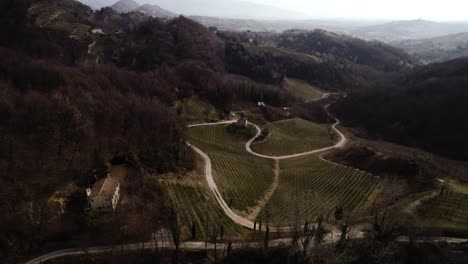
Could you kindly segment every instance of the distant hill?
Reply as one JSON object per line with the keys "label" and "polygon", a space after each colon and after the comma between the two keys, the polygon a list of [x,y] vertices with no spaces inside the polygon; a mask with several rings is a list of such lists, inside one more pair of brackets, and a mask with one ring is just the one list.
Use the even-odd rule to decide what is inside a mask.
{"label": "distant hill", "polygon": [[148,16],[163,18],[173,18],[178,16],[177,14],[167,10],[163,9],[160,7],[156,5],[145,4],[141,6],[138,7],[138,8],[131,10],[133,11],[137,11],[142,13]]}
{"label": "distant hill", "polygon": [[370,42],[346,35],[334,33],[322,30],[307,31],[291,30],[285,32],[278,37],[276,41],[279,46],[314,55],[325,56],[329,55],[346,60],[352,63],[369,66],[380,71],[391,72],[399,71],[410,68],[419,62],[403,51],[383,43],[374,41]]}
{"label": "distant hill", "polygon": [[465,56],[468,56],[468,33],[460,33],[456,34],[426,39],[415,39],[391,42],[389,44],[407,51],[408,53],[413,54],[421,60],[427,63],[438,62],[445,61]]}
{"label": "distant hill", "polygon": [[335,32],[351,32],[351,31],[364,26],[374,25],[377,21],[366,21],[344,20],[325,20],[317,19],[295,20],[283,20],[285,19],[273,20],[247,19],[237,19],[216,17],[200,16],[191,16],[190,18],[208,27],[216,27],[220,30],[227,31],[246,31],[248,30],[256,32],[275,32],[279,33],[287,30],[294,29],[311,30],[318,29],[322,29]]}
{"label": "distant hill", "polygon": [[141,6],[139,4],[133,0],[119,0],[119,1],[112,5],[111,8],[117,12],[122,13],[126,13],[136,9]]}
{"label": "distant hill", "polygon": [[217,0],[148,0],[149,3],[158,5],[162,8],[187,16],[206,16],[228,18],[257,19],[303,19],[307,18],[307,15],[297,12],[283,9],[266,5],[258,4],[237,0],[225,0],[221,1]]}
{"label": "distant hill", "polygon": [[371,135],[377,138],[417,147],[455,159],[468,160],[468,137],[468,123],[464,121],[468,115],[466,104],[468,100],[468,57],[443,63],[431,64],[417,69],[407,74],[406,78],[392,84],[387,84],[365,92],[351,95],[333,109],[345,120],[344,125],[366,129],[366,135]]}
{"label": "distant hill", "polygon": [[411,20],[407,21],[398,21],[377,25],[364,27],[354,30],[350,33],[355,36],[370,40],[378,40],[386,42],[404,40],[410,39],[429,38],[463,32],[467,31],[468,25],[464,24],[460,24],[442,23],[423,20]]}
{"label": "distant hill", "polygon": [[104,7],[108,7],[112,5],[117,1],[115,0],[76,0],[78,1],[93,8],[94,9],[99,9]]}

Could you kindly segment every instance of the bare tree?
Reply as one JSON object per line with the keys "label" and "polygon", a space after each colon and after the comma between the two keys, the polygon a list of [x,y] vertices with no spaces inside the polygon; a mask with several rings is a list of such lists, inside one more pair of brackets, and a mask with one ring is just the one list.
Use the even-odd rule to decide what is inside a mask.
{"label": "bare tree", "polygon": [[307,220],[304,225],[303,230],[301,241],[302,249],[303,247],[303,255],[306,256],[307,256],[307,251],[310,243],[314,236],[315,232],[315,226],[310,224],[308,220]]}

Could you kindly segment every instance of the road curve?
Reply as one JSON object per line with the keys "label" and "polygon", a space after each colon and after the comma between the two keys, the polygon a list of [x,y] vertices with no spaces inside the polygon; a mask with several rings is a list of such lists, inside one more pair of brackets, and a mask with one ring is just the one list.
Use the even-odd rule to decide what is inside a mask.
{"label": "road curve", "polygon": [[[261,133],[261,129],[255,124],[248,122],[256,128],[257,132],[256,136],[251,139],[246,143],[245,148],[246,146],[246,151],[255,156],[268,159],[279,160],[294,158],[307,155],[315,154],[331,150],[336,148],[340,148],[344,146],[347,142],[347,138],[337,127],[341,122],[329,112],[328,109],[330,105],[325,106],[325,110],[329,116],[333,118],[336,122],[332,125],[332,129],[338,134],[340,139],[335,145],[327,147],[306,152],[289,155],[277,156],[264,155],[256,152],[251,149],[251,145]],[[321,98],[327,98],[327,96]]]}
{"label": "road curve", "polygon": [[[40,264],[48,260],[69,256],[74,256],[90,254],[101,254],[122,251],[126,252],[143,250],[143,243],[131,243],[133,244],[101,246],[85,248],[70,248],[51,252],[35,258],[24,264]],[[222,197],[213,178],[211,160],[203,151],[187,142],[187,144],[205,160],[205,176],[209,186],[219,204],[227,216],[236,223],[246,228],[253,229],[254,223],[248,219],[238,215],[231,210]],[[345,136],[337,127],[341,122],[328,111],[329,104],[325,108],[326,112],[336,121],[331,128],[340,136],[339,142],[333,146],[308,152],[285,156],[266,156],[258,154],[250,150],[250,145],[261,132],[258,126],[253,124],[257,130],[257,135],[246,143],[246,149],[252,154],[261,157],[278,160],[307,155],[342,147],[346,144],[347,140]],[[438,237],[434,238],[421,238],[414,241],[418,243],[435,242],[458,243],[467,243],[468,239],[464,239],[449,237]],[[173,249],[174,246],[170,240],[164,240],[157,243],[150,241],[144,243],[144,249]],[[180,243],[180,249],[205,249],[205,243],[198,241],[190,241]],[[260,248],[264,246],[264,242],[241,242],[232,244],[232,248],[243,248],[247,247],[254,248]],[[332,228],[332,230],[326,237],[324,243],[332,243],[339,238],[339,230]],[[277,246],[283,244],[290,244],[293,240],[290,238],[270,240],[270,246]],[[351,239],[363,239],[364,232],[358,228],[352,228]],[[205,126],[236,123],[235,120],[210,123],[189,125],[189,127]],[[273,232],[276,230],[286,231],[291,229],[288,227],[280,227],[282,228],[269,227]],[[408,237],[399,237],[397,241],[404,242],[410,241]],[[215,248],[214,243],[207,243],[206,248],[211,249]],[[218,243],[217,248],[227,247],[227,243]],[[327,98],[327,94],[316,100]]]}
{"label": "road curve", "polygon": [[214,180],[212,172],[212,164],[210,159],[207,154],[206,154],[201,150],[195,146],[194,146],[189,143],[186,143],[205,160],[205,177],[207,181],[208,185],[210,189],[214,195],[218,203],[221,207],[226,215],[233,221],[238,224],[247,228],[252,229],[254,228],[254,222],[250,221],[250,220],[236,214],[231,209],[227,204],[222,197]]}
{"label": "road curve", "polygon": [[[252,221],[233,212],[224,200],[214,180],[212,169],[212,164],[209,156],[200,149],[193,145],[187,142],[188,146],[192,148],[196,152],[205,160],[205,177],[209,187],[218,203],[221,207],[226,215],[234,222],[242,226],[250,229],[254,229],[255,223]],[[336,127],[341,123],[338,119],[330,113],[328,109],[330,105],[326,105],[324,108],[328,115],[336,121],[332,126],[332,129],[339,135],[340,139],[335,145],[307,152],[283,156],[270,156],[257,153],[252,150],[250,146],[255,139],[261,134],[261,128],[250,122],[248,123],[255,127],[257,131],[256,135],[249,140],[245,145],[245,148],[247,152],[258,157],[275,160],[276,161],[314,154],[324,152],[333,149],[343,147],[347,141],[346,136]],[[205,123],[189,125],[188,127],[210,126],[235,123],[235,120],[230,120],[228,121],[224,121],[212,123]],[[291,229],[290,227],[281,226],[275,227],[269,226],[273,230],[287,231]],[[327,98],[330,94],[326,93],[317,100]]]}

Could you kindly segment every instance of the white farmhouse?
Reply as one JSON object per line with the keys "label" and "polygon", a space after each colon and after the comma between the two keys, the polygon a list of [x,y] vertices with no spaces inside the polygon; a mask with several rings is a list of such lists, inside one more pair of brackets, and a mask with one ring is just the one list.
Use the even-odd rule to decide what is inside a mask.
{"label": "white farmhouse", "polygon": [[106,177],[96,181],[93,187],[86,190],[88,199],[89,205],[91,209],[97,212],[104,213],[110,213],[114,211],[119,201],[120,195],[120,185],[118,180],[114,177]]}

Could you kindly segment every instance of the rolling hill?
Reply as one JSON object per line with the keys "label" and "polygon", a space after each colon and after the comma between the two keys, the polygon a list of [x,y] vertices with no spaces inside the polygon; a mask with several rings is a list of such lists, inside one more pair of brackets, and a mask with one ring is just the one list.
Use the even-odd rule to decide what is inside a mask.
{"label": "rolling hill", "polygon": [[170,11],[164,9],[156,5],[144,4],[132,10],[133,11],[139,12],[144,14],[148,16],[160,18],[174,18],[178,16],[177,14]]}
{"label": "rolling hill", "polygon": [[459,34],[448,35],[439,37],[423,39],[414,39],[390,42],[389,44],[402,49],[415,56],[426,63],[439,62],[450,60],[465,56],[468,56],[468,33],[457,33]]}
{"label": "rolling hill", "polygon": [[364,129],[376,138],[383,139],[420,148],[455,159],[468,160],[468,149],[461,146],[468,146],[468,124],[463,121],[468,114],[466,103],[468,99],[468,74],[468,57],[441,63],[431,64],[408,73],[406,77],[397,82],[381,86],[374,90],[352,95],[335,107],[335,111],[346,121],[344,125]]}
{"label": "rolling hill", "polygon": [[403,51],[380,42],[370,42],[366,41],[346,35],[330,32],[323,30],[306,31],[294,30],[289,30],[278,36],[275,42],[281,47],[289,48],[296,51],[313,55],[325,56],[330,55],[356,64],[365,65],[384,72],[400,71],[409,68],[418,63],[417,61]]}
{"label": "rolling hill", "polygon": [[76,0],[78,1],[93,8],[94,9],[100,9],[104,7],[109,7],[117,2],[116,0]]}
{"label": "rolling hill", "polygon": [[225,0],[221,1],[215,0],[148,0],[148,3],[155,4],[165,9],[187,16],[197,15],[200,16],[206,16],[228,18],[257,19],[296,19],[307,18],[306,15],[296,12],[270,6],[266,5],[251,3],[246,1],[234,0]]}
{"label": "rolling hill", "polygon": [[409,39],[429,38],[463,32],[467,30],[467,24],[443,23],[424,20],[418,20],[396,21],[388,23],[362,27],[352,31],[351,34],[369,40],[377,40],[386,42],[395,41],[399,41]]}
{"label": "rolling hill", "polygon": [[126,13],[132,11],[136,9],[141,5],[139,4],[133,0],[120,0],[111,6],[110,7],[117,12],[122,13]]}

